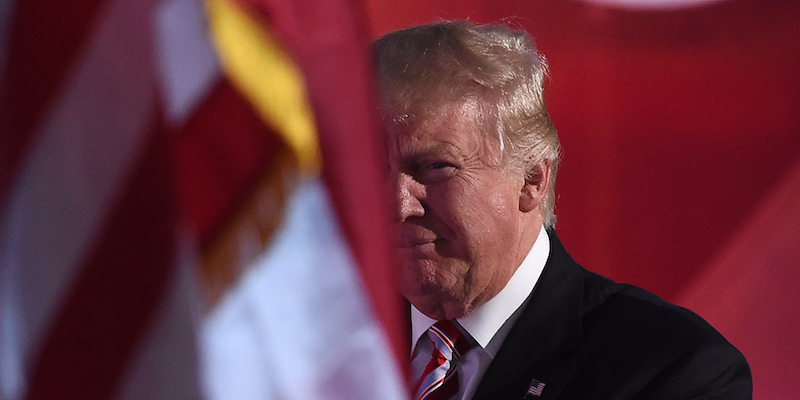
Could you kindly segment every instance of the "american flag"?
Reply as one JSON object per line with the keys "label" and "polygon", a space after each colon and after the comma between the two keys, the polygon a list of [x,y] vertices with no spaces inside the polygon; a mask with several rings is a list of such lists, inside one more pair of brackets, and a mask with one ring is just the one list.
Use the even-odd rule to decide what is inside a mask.
{"label": "american flag", "polygon": [[538,381],[537,379],[533,379],[531,382],[527,392],[527,396],[528,395],[536,397],[540,397],[544,388],[546,384],[543,382]]}
{"label": "american flag", "polygon": [[[322,262],[302,266],[313,282],[271,281],[272,286],[288,289],[266,314],[275,317],[291,303],[295,321],[313,321],[314,333],[326,333],[329,337],[348,336],[348,327],[358,327],[362,346],[347,349],[349,356],[370,359],[385,387],[361,386],[348,372],[359,365],[345,358],[298,360],[291,369],[268,365],[248,376],[255,385],[270,381],[269,397],[294,398],[325,388],[327,398],[357,398],[360,392],[375,398],[402,398],[406,393],[394,364],[403,342],[382,332],[402,332],[392,292],[388,287],[389,239],[384,219],[382,191],[351,190],[382,185],[372,112],[367,47],[355,3],[347,0],[304,1],[94,0],[11,0],[0,3],[0,291],[0,400],[39,399],[146,399],[241,398],[212,372],[225,369],[215,351],[226,344],[208,340],[215,310],[244,280],[281,232],[294,198],[310,193],[322,203],[300,203],[316,221],[338,237],[317,245],[337,251],[339,274],[326,281],[314,268],[331,266]],[[289,109],[269,115],[225,57],[225,30],[218,25],[232,14],[247,19],[252,41],[273,40],[293,65],[311,127],[305,140],[294,144],[280,118],[294,113]],[[324,298],[357,305],[344,319],[329,318],[330,308],[312,306]],[[285,321],[268,321],[273,332],[286,336],[298,328]],[[306,378],[301,392],[285,386],[288,373]],[[313,356],[321,339],[314,337],[294,355]],[[285,80],[264,80],[264,87],[279,95]],[[270,278],[297,278],[275,268]],[[295,254],[309,255],[313,249],[294,247]],[[302,294],[304,283],[321,291]],[[277,105],[292,106],[297,101],[284,98]],[[259,46],[245,60],[258,59]],[[319,151],[300,152],[302,145]]]}

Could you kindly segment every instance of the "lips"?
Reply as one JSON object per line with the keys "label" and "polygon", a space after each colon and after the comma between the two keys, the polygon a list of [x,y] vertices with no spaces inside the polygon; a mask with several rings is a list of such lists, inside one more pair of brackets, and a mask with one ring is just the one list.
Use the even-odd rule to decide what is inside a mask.
{"label": "lips", "polygon": [[403,227],[400,229],[398,241],[398,247],[403,248],[416,248],[428,244],[432,244],[439,239],[437,235],[431,231],[417,226],[412,226],[410,227]]}
{"label": "lips", "polygon": [[409,248],[418,247],[427,244],[431,244],[435,242],[436,238],[405,238],[400,240],[400,248]]}

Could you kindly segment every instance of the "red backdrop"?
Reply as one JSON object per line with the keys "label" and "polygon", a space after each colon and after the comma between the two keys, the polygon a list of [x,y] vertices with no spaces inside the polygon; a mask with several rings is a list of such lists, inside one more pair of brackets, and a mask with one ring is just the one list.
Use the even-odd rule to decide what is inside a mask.
{"label": "red backdrop", "polygon": [[[800,197],[786,195],[800,190],[800,174],[791,172],[800,167],[800,2],[763,0],[729,0],[702,7],[666,10],[617,9],[571,0],[405,0],[365,0],[374,36],[399,28],[444,18],[468,18],[478,23],[503,21],[528,30],[550,62],[552,73],[547,100],[565,151],[557,183],[557,232],[574,258],[584,266],[619,281],[633,283],[700,312],[747,355],[754,370],[756,399],[789,398],[800,392],[800,362],[800,312],[800,256],[794,248],[800,246]],[[730,293],[756,295],[746,302],[731,298]],[[732,281],[720,277],[748,277]]]}

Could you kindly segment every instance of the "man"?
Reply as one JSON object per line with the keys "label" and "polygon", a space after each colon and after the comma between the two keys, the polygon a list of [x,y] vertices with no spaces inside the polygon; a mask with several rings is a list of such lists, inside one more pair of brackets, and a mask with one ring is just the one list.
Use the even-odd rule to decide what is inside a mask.
{"label": "man", "polygon": [[500,26],[477,26],[467,22],[444,22],[390,33],[376,42],[375,47],[391,173],[396,180],[402,292],[411,304],[412,340],[412,381],[415,399],[747,399],[753,395],[749,368],[742,355],[700,317],[635,287],[618,284],[580,268],[567,254],[553,230],[554,182],[559,159],[559,140],[545,108],[543,84],[547,66],[527,34]]}

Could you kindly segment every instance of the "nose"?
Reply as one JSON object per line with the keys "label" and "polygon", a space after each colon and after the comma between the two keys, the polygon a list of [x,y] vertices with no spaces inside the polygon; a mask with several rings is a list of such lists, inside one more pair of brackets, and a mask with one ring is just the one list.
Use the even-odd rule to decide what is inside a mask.
{"label": "nose", "polygon": [[398,216],[399,222],[403,222],[410,217],[420,217],[425,214],[425,210],[420,200],[424,199],[425,191],[424,185],[414,179],[411,175],[404,173],[400,173],[397,179],[397,200]]}

